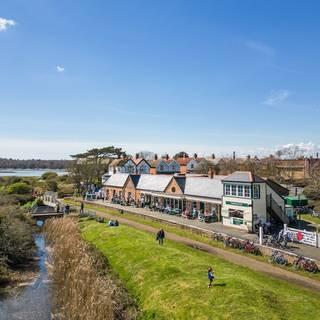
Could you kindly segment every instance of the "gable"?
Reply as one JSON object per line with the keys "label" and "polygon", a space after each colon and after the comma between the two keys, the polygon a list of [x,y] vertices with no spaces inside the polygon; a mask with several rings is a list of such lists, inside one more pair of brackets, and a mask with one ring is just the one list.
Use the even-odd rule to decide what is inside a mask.
{"label": "gable", "polygon": [[165,193],[174,194],[179,194],[179,195],[183,194],[183,192],[174,177],[173,177],[168,185],[164,191]]}
{"label": "gable", "polygon": [[134,184],[131,176],[129,176],[124,186],[125,189],[135,189],[135,185]]}

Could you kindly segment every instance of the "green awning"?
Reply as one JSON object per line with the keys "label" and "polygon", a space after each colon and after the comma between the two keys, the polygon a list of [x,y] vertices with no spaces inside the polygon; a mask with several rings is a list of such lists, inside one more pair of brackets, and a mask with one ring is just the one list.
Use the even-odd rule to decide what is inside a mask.
{"label": "green awning", "polygon": [[294,207],[304,206],[308,205],[308,199],[304,196],[289,196],[285,197],[285,203]]}

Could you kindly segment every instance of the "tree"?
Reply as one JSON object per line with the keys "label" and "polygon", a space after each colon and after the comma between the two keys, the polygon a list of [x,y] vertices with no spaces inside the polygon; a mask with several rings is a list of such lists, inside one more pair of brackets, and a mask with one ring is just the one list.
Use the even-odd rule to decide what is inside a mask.
{"label": "tree", "polygon": [[209,171],[211,171],[215,174],[219,174],[220,173],[220,169],[219,164],[215,164],[212,162],[205,159],[203,159],[198,165],[195,170],[196,173],[203,174],[208,174]]}
{"label": "tree", "polygon": [[7,192],[10,194],[18,194],[23,195],[30,194],[32,191],[32,187],[27,184],[24,182],[17,182],[15,183],[14,183],[9,186],[8,185]]}
{"label": "tree", "polygon": [[55,172],[47,172],[45,173],[41,176],[42,181],[43,180],[47,180],[54,179],[58,178],[58,174]]}
{"label": "tree", "polygon": [[56,181],[52,179],[50,180],[48,180],[47,183],[47,190],[50,191],[57,192],[58,188],[58,186],[57,181]]}
{"label": "tree", "polygon": [[127,156],[126,152],[119,148],[112,146],[107,147],[90,149],[86,152],[77,154],[71,156],[74,160],[71,164],[68,169],[69,172],[72,177],[78,191],[79,192],[85,191],[83,189],[87,189],[88,186],[92,184],[101,185],[101,178],[104,173],[108,170],[109,165],[113,159]]}
{"label": "tree", "polygon": [[189,157],[188,153],[184,151],[182,151],[178,152],[177,154],[175,154],[173,158],[176,159],[186,157],[184,158],[189,158]]}
{"label": "tree", "polygon": [[154,159],[155,155],[153,152],[149,151],[141,151],[139,152],[135,155],[139,157],[137,158],[143,158],[147,160],[151,160]]}

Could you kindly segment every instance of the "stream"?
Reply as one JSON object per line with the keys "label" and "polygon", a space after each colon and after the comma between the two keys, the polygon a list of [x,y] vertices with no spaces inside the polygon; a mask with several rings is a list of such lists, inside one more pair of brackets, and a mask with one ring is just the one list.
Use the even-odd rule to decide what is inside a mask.
{"label": "stream", "polygon": [[32,283],[21,288],[15,289],[8,293],[1,295],[1,289],[0,292],[0,320],[51,320],[51,306],[50,285],[48,279],[48,274],[46,266],[47,252],[45,245],[44,237],[41,233],[34,236],[37,249],[37,253],[39,269],[39,273]]}

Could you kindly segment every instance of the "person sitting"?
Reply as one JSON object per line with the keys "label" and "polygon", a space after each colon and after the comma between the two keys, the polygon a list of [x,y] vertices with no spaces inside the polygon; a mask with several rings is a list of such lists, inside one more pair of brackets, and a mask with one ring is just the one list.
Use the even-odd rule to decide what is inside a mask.
{"label": "person sitting", "polygon": [[114,225],[115,226],[119,226],[119,224],[118,220],[115,220]]}
{"label": "person sitting", "polygon": [[108,226],[115,226],[115,222],[112,220],[111,219],[108,223]]}

